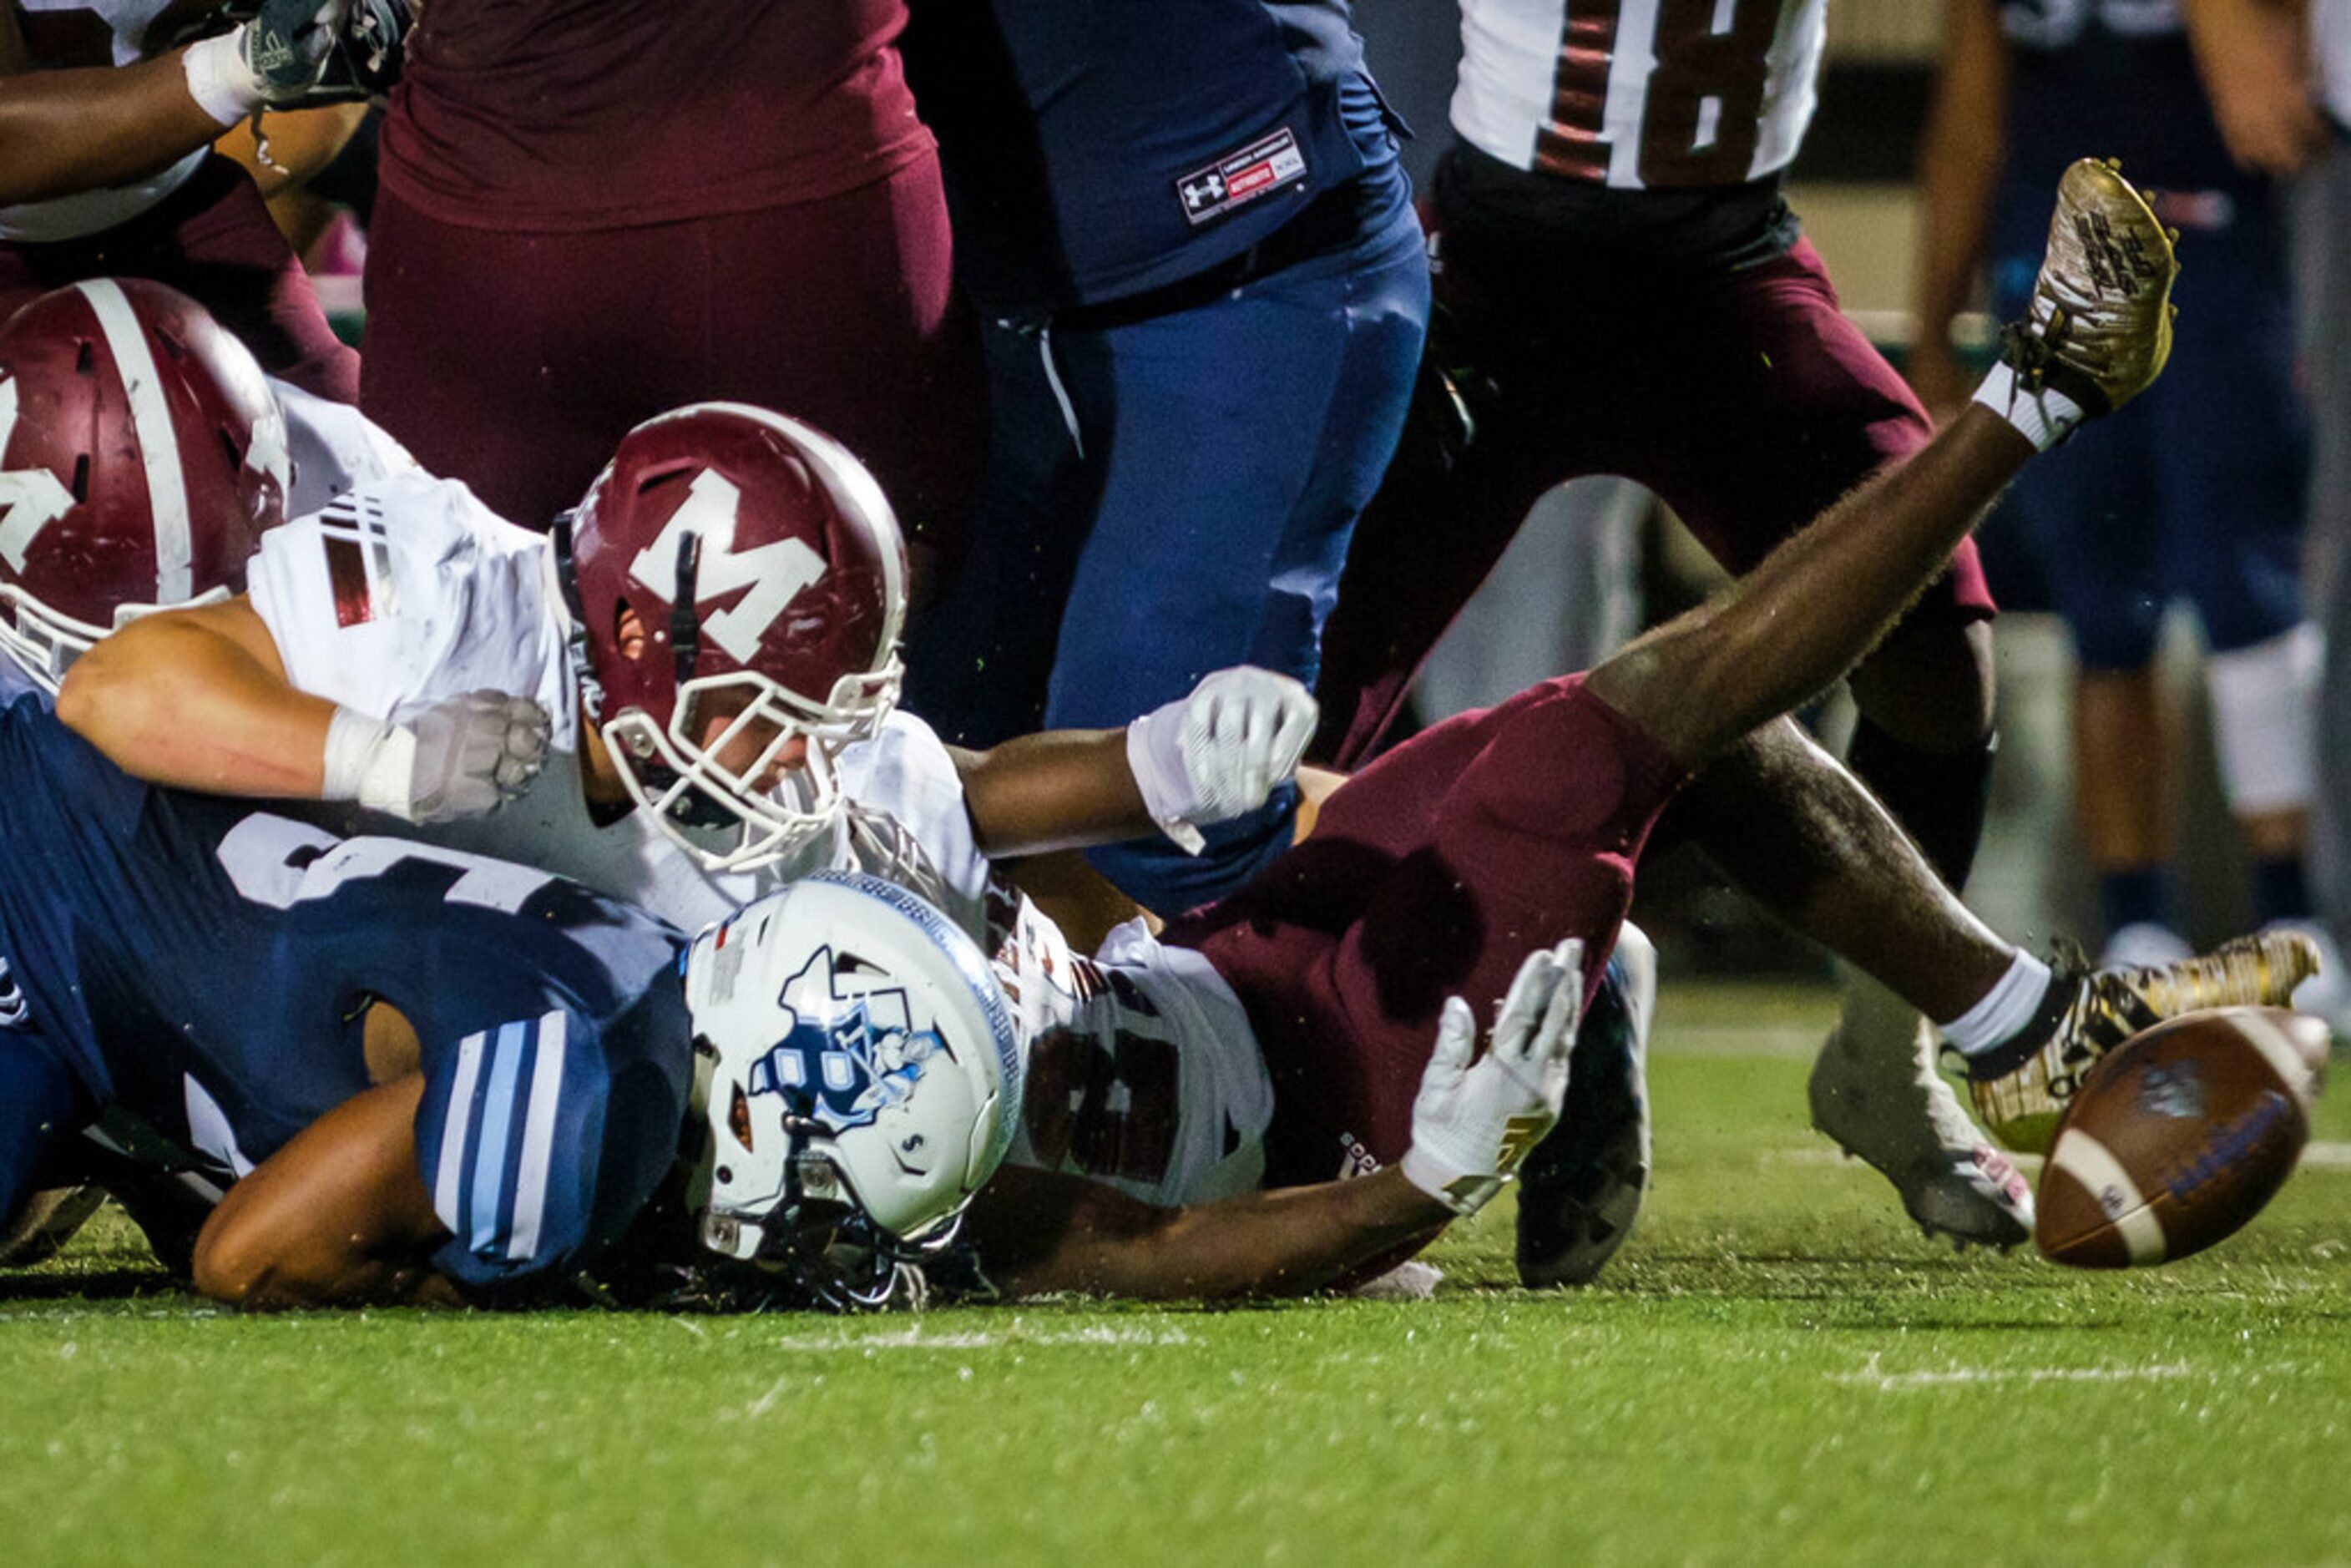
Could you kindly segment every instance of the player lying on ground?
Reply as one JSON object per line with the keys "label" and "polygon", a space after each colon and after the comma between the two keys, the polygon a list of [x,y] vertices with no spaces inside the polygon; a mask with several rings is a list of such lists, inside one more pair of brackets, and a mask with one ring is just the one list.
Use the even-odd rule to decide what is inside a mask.
{"label": "player lying on ground", "polygon": [[[1448,990],[1495,1004],[1531,952],[1575,936],[1611,941],[1647,830],[1686,771],[1835,675],[1890,619],[2036,446],[2153,380],[2168,340],[2168,244],[2141,202],[2110,172],[2085,164],[2069,174],[2033,322],[1973,409],[1917,459],[1834,509],[1737,589],[1599,667],[1432,731],[1340,789],[1312,838],[1238,897],[1176,921],[1164,948],[1132,930],[1095,970],[1071,965],[1031,911],[1011,952],[1022,1008],[1061,1025],[1040,1038],[1027,1142],[1039,1163],[1081,1168],[1164,1199],[1145,1204],[1104,1184],[1009,1174],[973,1218],[986,1260],[1006,1288],[1208,1293],[1310,1286],[1374,1262],[1483,1200],[1524,1150],[1529,1107],[1481,1123],[1490,1135],[1437,1155],[1413,1135],[1421,1071]],[[1944,997],[1917,996],[1967,1059],[1987,1113],[2020,1137],[2046,1127],[2078,1068],[2160,1010],[2223,1000],[2278,999],[2302,977],[2305,950],[2279,941],[2160,973],[2066,979],[1993,937],[1939,896],[1905,919],[1945,967]],[[1134,1082],[1053,1082],[1047,1048],[1058,1032],[1121,1075],[1174,1080],[1174,1119],[1141,1120]],[[1395,1166],[1359,1186],[1314,1186],[1189,1207],[1249,1171],[1276,1190],[1324,1178],[1334,1167]],[[303,1228],[296,1204],[285,1232],[246,1241],[255,1257],[335,1245]]]}
{"label": "player lying on ground", "polygon": [[[538,1301],[602,1260],[623,1300],[678,1293],[719,1302],[876,1299],[900,1254],[938,1230],[1003,1157],[1023,1095],[1023,1039],[976,945],[928,905],[880,879],[827,871],[760,901],[692,945],[661,923],[542,872],[423,844],[335,835],[247,803],[154,789],[120,775],[26,694],[0,710],[0,772],[13,806],[0,825],[16,873],[0,890],[6,988],[0,995],[0,1210],[41,1186],[99,1177],[122,1192],[167,1256],[179,1245],[201,1291],[248,1305]],[[1562,1092],[1580,986],[1573,959],[1545,951],[1526,963],[1496,1051],[1473,1067],[1468,1008],[1449,1005],[1416,1128],[1440,1173],[1508,1135],[1540,1136]],[[1258,1287],[1318,1280],[1405,1237],[1380,1217],[1390,1174],[1301,1193],[1246,1194],[1184,1217]],[[1188,1255],[1143,1236],[1093,1244],[1142,1294],[1189,1294]],[[817,1252],[855,1241],[868,1267],[844,1275]]]}

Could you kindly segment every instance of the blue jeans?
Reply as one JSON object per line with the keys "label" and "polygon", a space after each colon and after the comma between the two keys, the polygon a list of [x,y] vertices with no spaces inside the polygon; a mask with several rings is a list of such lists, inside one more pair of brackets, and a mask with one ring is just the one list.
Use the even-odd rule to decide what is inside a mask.
{"label": "blue jeans", "polygon": [[[1247,662],[1315,682],[1322,634],[1356,518],[1376,487],[1401,432],[1428,316],[1429,283],[1418,224],[1407,204],[1352,246],[1257,278],[1205,306],[1084,332],[997,321],[986,330],[993,425],[990,472],[971,559],[911,641],[908,703],[952,741],[986,746],[1037,727],[1114,727],[1185,694],[1207,672]],[[1172,913],[1229,893],[1289,844],[1295,800],[1288,789],[1259,812],[1207,831],[1208,850],[1196,860],[1158,838],[1096,851],[1096,866],[1145,906]]]}

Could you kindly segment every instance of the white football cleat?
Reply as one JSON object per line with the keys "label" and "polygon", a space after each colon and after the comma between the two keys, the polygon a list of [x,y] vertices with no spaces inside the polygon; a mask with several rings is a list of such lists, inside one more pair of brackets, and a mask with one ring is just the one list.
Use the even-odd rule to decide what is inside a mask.
{"label": "white football cleat", "polygon": [[1927,1019],[1876,981],[1847,972],[1840,1019],[1817,1057],[1808,1082],[1812,1123],[1848,1155],[1866,1162],[1892,1182],[1907,1211],[1929,1239],[1947,1238],[1961,1248],[1973,1244],[2008,1249],[2031,1238],[2034,1220],[2033,1193],[2020,1170],[1973,1122],[1950,1086],[1936,1070],[1936,1040]]}

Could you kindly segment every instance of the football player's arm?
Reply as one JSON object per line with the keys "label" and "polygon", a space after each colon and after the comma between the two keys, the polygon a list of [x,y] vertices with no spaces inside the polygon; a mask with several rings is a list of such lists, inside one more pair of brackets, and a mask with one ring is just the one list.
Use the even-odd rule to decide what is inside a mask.
{"label": "football player's arm", "polygon": [[1155,1207],[1094,1181],[1057,1174],[1008,1166],[976,1198],[965,1222],[989,1281],[1007,1296],[1024,1297],[1071,1291],[1137,1299],[1223,1299],[1304,1293],[1321,1288],[1376,1260],[1419,1249],[1453,1218],[1452,1210],[1391,1167],[1366,1177],[1248,1194],[1216,1203],[1180,1208]]}
{"label": "football player's arm", "polygon": [[173,609],[138,618],[104,638],[69,667],[57,693],[57,716],[128,774],[169,787],[265,799],[349,800],[419,822],[484,815],[525,789],[543,762],[549,738],[549,716],[532,700],[487,692],[468,693],[425,706],[400,724],[376,718],[294,686],[268,625],[245,596],[220,603]]}
{"label": "football player's arm", "polygon": [[1951,0],[1945,9],[1943,60],[1919,154],[1920,225],[1917,335],[1908,368],[1913,386],[1938,423],[1964,405],[1973,388],[1951,342],[1951,325],[1973,296],[2001,154],[2008,70],[2008,50],[1993,0]]}
{"label": "football player's arm", "polygon": [[1559,1117],[1585,982],[1580,940],[1529,954],[1496,1013],[1488,1051],[1476,1055],[1478,1030],[1470,1007],[1458,997],[1447,998],[1413,1110],[1411,1144],[1399,1164],[1364,1177],[1248,1194],[1206,1205],[1158,1208],[1083,1178],[1008,1167],[980,1192],[967,1218],[982,1269],[998,1290],[1016,1296],[1072,1291],[1153,1299],[1290,1294],[1318,1289],[1358,1269],[1418,1249],[1455,1217],[1473,1214],[1495,1195]]}
{"label": "football player's arm", "polygon": [[1163,832],[1193,853],[1204,847],[1197,829],[1245,815],[1263,805],[1278,787],[1290,780],[1317,722],[1314,701],[1299,682],[1274,672],[1244,666],[1211,673],[1190,693],[1116,730],[1058,731],[1016,739],[984,752],[953,751],[978,845],[989,856],[1025,855]]}
{"label": "football player's arm", "polygon": [[433,1254],[448,1239],[419,1171],[414,1128],[426,1079],[413,1074],[361,1092],[309,1125],[228,1190],[200,1232],[193,1255],[193,1279],[199,1292],[227,1304],[253,1310],[397,1303],[458,1304],[461,1296],[432,1266]]}
{"label": "football player's arm", "polygon": [[190,91],[182,49],[126,67],[33,71],[14,6],[0,9],[0,204],[32,201],[127,183],[154,173],[219,136],[223,124],[198,104]]}
{"label": "football player's arm", "polygon": [[323,789],[326,744],[338,706],[291,685],[268,628],[246,598],[240,596],[222,603],[169,610],[139,618],[102,639],[68,669],[56,705],[58,718],[133,777],[171,787],[263,798],[318,799]]}

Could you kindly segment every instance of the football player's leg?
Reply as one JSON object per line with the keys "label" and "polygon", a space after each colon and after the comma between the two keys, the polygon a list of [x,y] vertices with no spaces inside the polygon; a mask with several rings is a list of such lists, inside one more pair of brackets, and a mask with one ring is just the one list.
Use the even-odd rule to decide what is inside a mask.
{"label": "football player's leg", "polygon": [[[72,1075],[51,1053],[20,1032],[0,1030],[0,1265],[19,1266],[39,1261],[54,1251],[62,1208],[68,1216],[78,1205],[69,1195],[78,1189],[50,1186],[61,1171],[57,1157],[91,1113]],[[79,1206],[80,1216],[87,1218],[88,1206]]]}
{"label": "football player's leg", "polygon": [[1270,1185],[1309,1183],[1397,1161],[1410,1143],[1412,1106],[1445,998],[1465,996],[1487,1026],[1525,954],[1573,936],[1586,940],[1586,996],[1596,987],[1629,896],[1633,864],[1650,822],[1680,778],[1678,767],[1646,737],[1569,677],[1544,683],[1492,709],[1446,721],[1386,753],[1331,796],[1313,835],[1237,895],[1171,924],[1166,940],[1202,950],[1245,1002],[1274,1079],[1278,1103],[1267,1142]]}
{"label": "football player's leg", "polygon": [[[1659,477],[1661,491],[1726,567],[1739,574],[1873,475],[1916,454],[1933,430],[1908,386],[1841,311],[1824,270],[1808,243],[1786,256],[1719,286],[1689,329],[1707,338],[1706,373],[1677,422],[1683,453]],[[1992,684],[1989,622],[1994,607],[1970,541],[1851,676],[1861,716],[1850,759],[1955,886],[1963,883],[1981,827],[1990,772]]]}
{"label": "football player's leg", "polygon": [[[1450,300],[1433,319],[1410,413],[1398,450],[1353,532],[1334,609],[1325,630],[1317,695],[1322,706],[1322,727],[1309,755],[1341,769],[1357,768],[1372,758],[1405,707],[1416,675],[1446,630],[1495,567],[1542,492],[1580,469],[1591,422],[1568,406],[1580,384],[1567,371],[1599,373],[1585,356],[1556,344],[1548,367],[1529,366],[1522,337],[1548,334],[1540,318],[1468,297]],[[1507,393],[1493,380],[1499,363],[1510,365]],[[1438,299],[1447,302],[1451,277],[1438,278]]]}
{"label": "football player's leg", "polygon": [[2198,606],[2210,652],[2206,668],[2222,790],[2252,862],[2254,921],[2264,927],[2289,923],[2320,939],[2326,967],[2294,998],[2298,1006],[2335,1019],[2351,999],[2330,936],[2314,922],[2306,864],[2318,770],[2317,714],[2322,653],[2320,635],[2304,618],[2301,568],[2310,433],[2292,372],[2290,324],[2282,269],[2275,258],[2257,253],[2212,268],[2195,298],[2213,300],[2218,321],[2183,335],[2183,369],[2190,370],[2160,405],[2166,433],[2154,456],[2162,465],[2168,581]]}
{"label": "football player's leg", "polygon": [[[1094,334],[1113,360],[1115,424],[1107,433],[1102,495],[1063,622],[1047,709],[1048,727],[1115,726],[1186,693],[1207,672],[1244,662],[1287,673],[1311,685],[1350,533],[1395,445],[1420,346],[1428,288],[1416,226],[1407,209],[1382,234],[1341,255],[1293,267],[1206,307]],[[1183,909],[1230,892],[1289,845],[1295,791],[1285,787],[1264,810],[1207,831],[1207,850],[1195,859],[1162,839],[1109,847],[1090,858],[1148,908]]]}
{"label": "football player's leg", "polygon": [[1865,1160],[1893,1183],[1911,1217],[1931,1234],[2003,1248],[2024,1240],[2033,1222],[2030,1190],[1965,1112],[1937,1070],[1928,1020],[1959,1018],[1999,983],[2014,963],[2016,951],[1981,925],[1938,879],[1917,848],[1859,781],[1788,719],[1763,727],[1692,781],[1668,811],[1659,833],[1698,845],[1765,909],[1857,967],[1845,988],[1844,1015],[1817,1058],[1807,1085],[1813,1123],[1850,1155]]}

